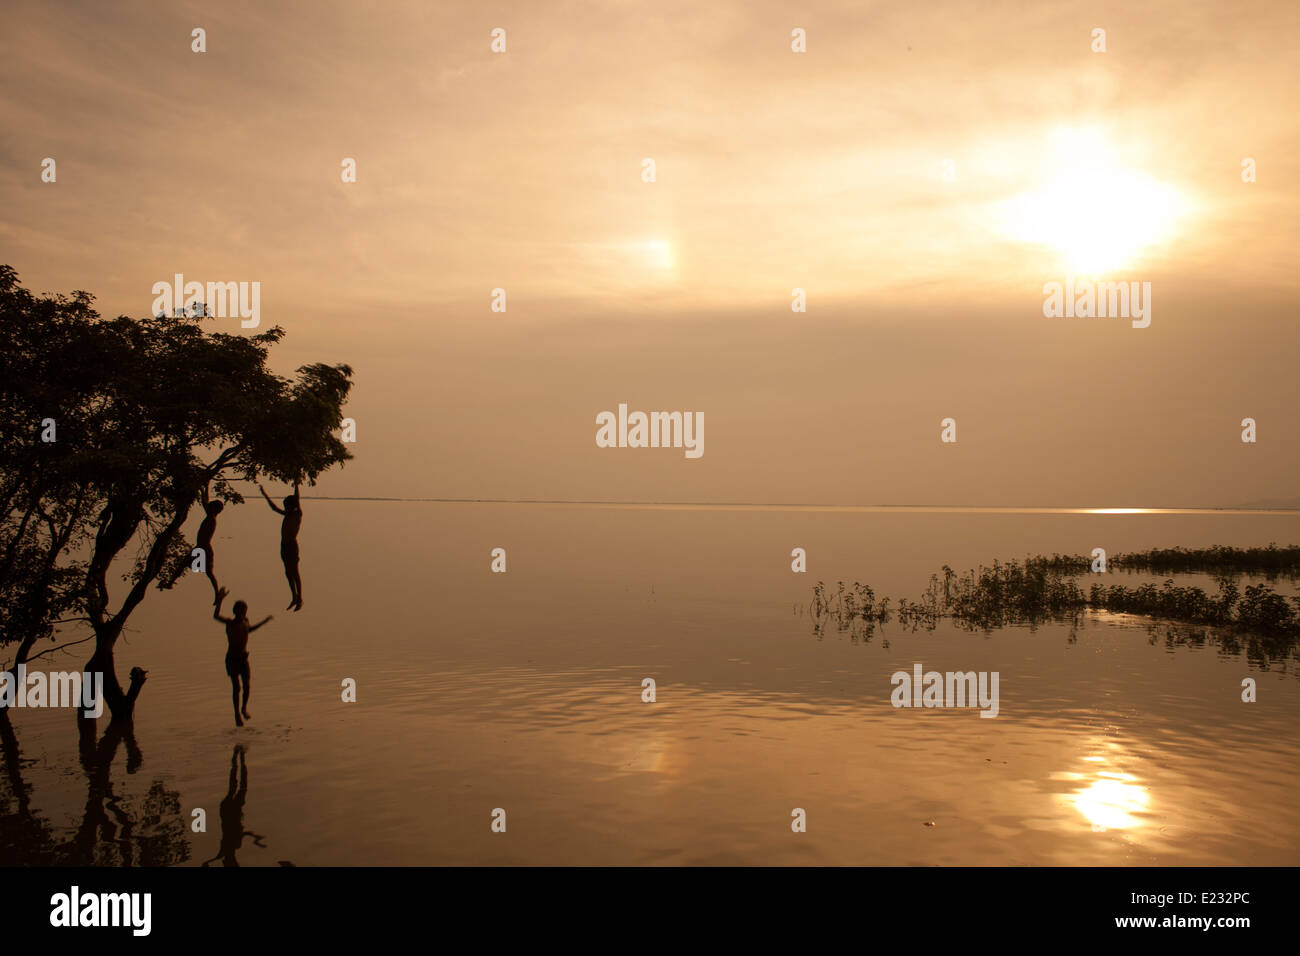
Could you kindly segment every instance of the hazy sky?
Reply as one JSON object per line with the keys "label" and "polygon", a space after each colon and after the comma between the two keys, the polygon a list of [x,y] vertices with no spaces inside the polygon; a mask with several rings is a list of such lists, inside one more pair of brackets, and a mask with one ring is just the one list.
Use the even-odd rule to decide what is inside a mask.
{"label": "hazy sky", "polygon": [[[356,368],[357,459],[317,490],[334,494],[801,502],[1162,506],[1298,500],[1297,354],[1300,8],[1294,3],[640,3],[8,3],[0,43],[0,255],[34,291],[92,290],[104,314],[147,314],[157,280],[260,281],[263,322],[288,329],[276,365],[345,360]],[[703,411],[706,454],[690,461],[677,449],[597,449],[595,415],[623,402],[633,409]],[[1071,275],[1151,283],[1151,326],[1135,330],[1126,318],[1044,318],[1042,285]],[[943,417],[957,419],[957,443],[939,442]],[[1258,420],[1258,443],[1239,440],[1245,416]],[[808,312],[790,311],[793,288],[806,289]],[[489,310],[495,287],[508,290],[505,314]],[[57,183],[41,182],[43,158],[57,160]],[[340,181],[343,158],[356,159],[357,183]],[[807,53],[791,52],[792,29],[806,29]],[[506,53],[490,51],[494,27],[506,29]],[[206,29],[206,53],[191,52],[193,28]],[[1256,160],[1257,183],[1241,181],[1245,157]],[[641,181],[644,158],[655,160],[656,182]],[[1093,52],[1092,29],[1105,29],[1105,53]]]}

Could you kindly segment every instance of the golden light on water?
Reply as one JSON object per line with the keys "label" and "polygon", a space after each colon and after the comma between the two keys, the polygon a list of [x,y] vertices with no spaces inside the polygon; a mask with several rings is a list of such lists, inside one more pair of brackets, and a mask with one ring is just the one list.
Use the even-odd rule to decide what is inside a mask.
{"label": "golden light on water", "polygon": [[1127,774],[1102,772],[1088,788],[1074,795],[1073,800],[1075,807],[1092,824],[1108,830],[1133,828],[1141,825],[1142,821],[1136,814],[1144,810],[1149,802],[1149,794],[1145,788],[1134,782],[1136,778]]}
{"label": "golden light on water", "polygon": [[[1144,824],[1143,816],[1151,800],[1149,789],[1139,782],[1139,778],[1130,773],[1113,770],[1095,770],[1087,773],[1064,775],[1088,785],[1068,796],[1068,802],[1097,830],[1114,830],[1133,829]],[[1092,756],[1083,759],[1090,764],[1109,763],[1108,757]]]}

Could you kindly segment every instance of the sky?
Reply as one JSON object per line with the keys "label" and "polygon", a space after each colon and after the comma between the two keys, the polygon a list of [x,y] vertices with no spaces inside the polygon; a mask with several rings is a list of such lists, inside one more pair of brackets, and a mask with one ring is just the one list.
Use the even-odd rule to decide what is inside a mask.
{"label": "sky", "polygon": [[[148,315],[158,280],[261,282],[261,322],[288,330],[274,361],[284,373],[308,361],[348,362],[356,369],[354,462],[324,477],[315,493],[335,495],[802,503],[1161,507],[1299,504],[1296,355],[1299,35],[1295,3],[616,3],[14,3],[0,39],[0,253],[35,292],[93,291],[103,314]],[[618,407],[703,413],[706,451],[596,447],[596,415]],[[1151,322],[1044,316],[1044,284],[1068,279],[1150,283]],[[957,421],[956,442],[940,442],[942,419]],[[1243,418],[1256,419],[1257,442],[1241,441]],[[356,160],[356,182],[341,181],[343,159]],[[56,160],[56,182],[41,181],[44,158]],[[807,311],[792,312],[792,289],[804,289]],[[492,52],[493,29],[505,29],[505,52]],[[496,288],[506,290],[506,312],[491,311]],[[194,28],[205,30],[206,52],[192,51]],[[792,51],[793,30],[805,30],[806,52]]]}

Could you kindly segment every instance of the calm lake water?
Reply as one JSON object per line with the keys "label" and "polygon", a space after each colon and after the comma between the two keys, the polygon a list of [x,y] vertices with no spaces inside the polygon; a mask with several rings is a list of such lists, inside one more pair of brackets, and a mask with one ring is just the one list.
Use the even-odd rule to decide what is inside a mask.
{"label": "calm lake water", "polygon": [[[1065,623],[973,634],[945,624],[928,633],[887,623],[867,642],[829,628],[819,637],[806,610],[815,582],[868,582],[879,596],[917,598],[942,564],[960,570],[1031,554],[1300,542],[1298,515],[1117,515],[616,507],[306,500],[302,537],[305,609],[294,615],[278,560],[278,521],[259,501],[225,511],[216,540],[217,573],[254,618],[276,614],[251,640],[252,723],[233,727],[221,626],[212,621],[207,581],[189,575],[174,592],[151,592],[117,650],[119,676],[138,664],[150,672],[136,715],[133,742],[87,773],[68,711],[15,710],[0,781],[0,861],[273,865],[392,864],[1300,864],[1297,745],[1300,691],[1294,659],[1261,665],[1215,646],[1172,645],[1143,619],[1093,615],[1073,633]],[[890,674],[920,661],[927,670],[1000,672],[1000,713],[892,708]],[[52,669],[79,669],[88,654],[79,653],[41,661]],[[808,550],[808,574],[791,573],[791,548]],[[241,747],[247,789],[228,789]],[[490,573],[491,550],[506,548],[508,573]],[[1258,680],[1258,702],[1241,702],[1241,680]],[[806,810],[807,833],[791,833],[791,809]],[[356,680],[357,703],[341,702],[341,681]],[[641,701],[642,678],[656,680],[657,702]],[[206,810],[207,832],[191,832],[193,809]],[[507,832],[491,832],[493,809],[506,810]]]}

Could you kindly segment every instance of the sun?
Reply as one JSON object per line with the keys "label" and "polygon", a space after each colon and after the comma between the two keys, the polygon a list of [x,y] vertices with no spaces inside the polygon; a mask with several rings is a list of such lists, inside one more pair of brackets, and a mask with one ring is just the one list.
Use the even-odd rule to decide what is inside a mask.
{"label": "sun", "polygon": [[1003,205],[1000,216],[1003,235],[1016,240],[1044,245],[1056,250],[1073,273],[1095,275],[1128,265],[1149,249],[1172,238],[1187,207],[1180,192],[1172,186],[1121,164],[1098,132],[1066,130],[1056,135],[1050,160],[1053,173],[1037,188],[1012,198]]}
{"label": "sun", "polygon": [[641,241],[637,247],[643,264],[651,269],[663,271],[672,271],[675,261],[672,244],[668,241],[663,239]]}

